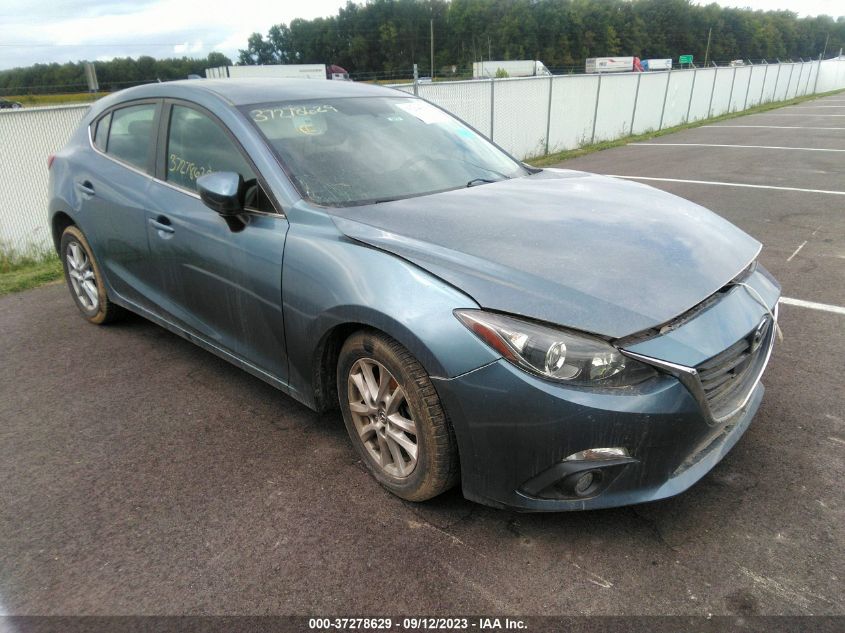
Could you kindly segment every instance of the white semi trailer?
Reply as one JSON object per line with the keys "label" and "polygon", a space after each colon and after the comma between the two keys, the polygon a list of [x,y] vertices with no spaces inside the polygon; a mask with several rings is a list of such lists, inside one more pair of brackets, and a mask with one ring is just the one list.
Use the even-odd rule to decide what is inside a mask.
{"label": "white semi trailer", "polygon": [[495,77],[500,70],[505,72],[510,77],[549,76],[552,74],[542,62],[537,60],[511,60],[503,61],[492,60],[473,63],[473,78],[488,78]]}
{"label": "white semi trailer", "polygon": [[641,72],[643,69],[639,57],[600,57],[586,59],[585,72],[589,74],[598,73],[625,72]]}
{"label": "white semi trailer", "polygon": [[669,58],[665,58],[661,59],[650,59],[642,60],[642,67],[644,71],[658,71],[671,70],[673,66],[673,60]]}
{"label": "white semi trailer", "polygon": [[250,65],[224,66],[204,69],[206,78],[294,78],[330,80],[349,80],[349,73],[344,69],[336,65],[312,64],[300,64],[292,65],[287,64],[283,65]]}

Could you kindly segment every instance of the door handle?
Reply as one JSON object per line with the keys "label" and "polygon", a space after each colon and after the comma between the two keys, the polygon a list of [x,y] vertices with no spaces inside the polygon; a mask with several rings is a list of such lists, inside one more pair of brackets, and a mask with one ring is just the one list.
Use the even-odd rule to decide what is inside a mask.
{"label": "door handle", "polygon": [[171,224],[170,220],[164,216],[159,216],[155,219],[151,218],[149,220],[149,224],[154,228],[161,233],[172,234],[176,231]]}
{"label": "door handle", "polygon": [[82,193],[86,195],[91,196],[95,195],[95,190],[91,182],[87,180],[78,182],[76,184],[77,189]]}

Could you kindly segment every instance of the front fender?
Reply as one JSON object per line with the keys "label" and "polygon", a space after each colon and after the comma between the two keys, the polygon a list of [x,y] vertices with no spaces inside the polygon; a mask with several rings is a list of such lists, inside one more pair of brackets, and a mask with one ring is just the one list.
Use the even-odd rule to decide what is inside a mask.
{"label": "front fender", "polygon": [[445,378],[457,376],[496,360],[498,355],[466,329],[452,314],[454,309],[479,307],[470,297],[416,266],[394,255],[360,244],[340,234],[331,221],[323,215],[325,221],[292,224],[286,241],[283,274],[283,305],[288,352],[291,394],[309,406],[315,407],[314,363],[322,342],[335,327],[352,324],[377,329],[396,339],[414,355],[430,375]]}

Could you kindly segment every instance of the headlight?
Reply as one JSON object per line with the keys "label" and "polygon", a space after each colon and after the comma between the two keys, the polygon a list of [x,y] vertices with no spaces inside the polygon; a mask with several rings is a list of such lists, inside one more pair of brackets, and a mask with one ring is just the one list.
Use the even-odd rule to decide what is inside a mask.
{"label": "headlight", "polygon": [[639,383],[656,375],[656,371],[651,367],[621,354],[618,350],[602,340],[494,313],[477,310],[455,310],[454,315],[474,333],[509,361],[525,370],[543,377],[573,385],[595,387],[624,387]]}

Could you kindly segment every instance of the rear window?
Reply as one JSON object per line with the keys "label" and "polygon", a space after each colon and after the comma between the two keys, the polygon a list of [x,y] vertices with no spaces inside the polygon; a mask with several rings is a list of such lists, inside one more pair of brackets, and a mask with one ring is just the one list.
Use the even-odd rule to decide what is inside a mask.
{"label": "rear window", "polygon": [[156,108],[155,103],[125,107],[112,112],[106,149],[107,154],[117,159],[142,169],[146,168],[153,135],[153,126]]}

